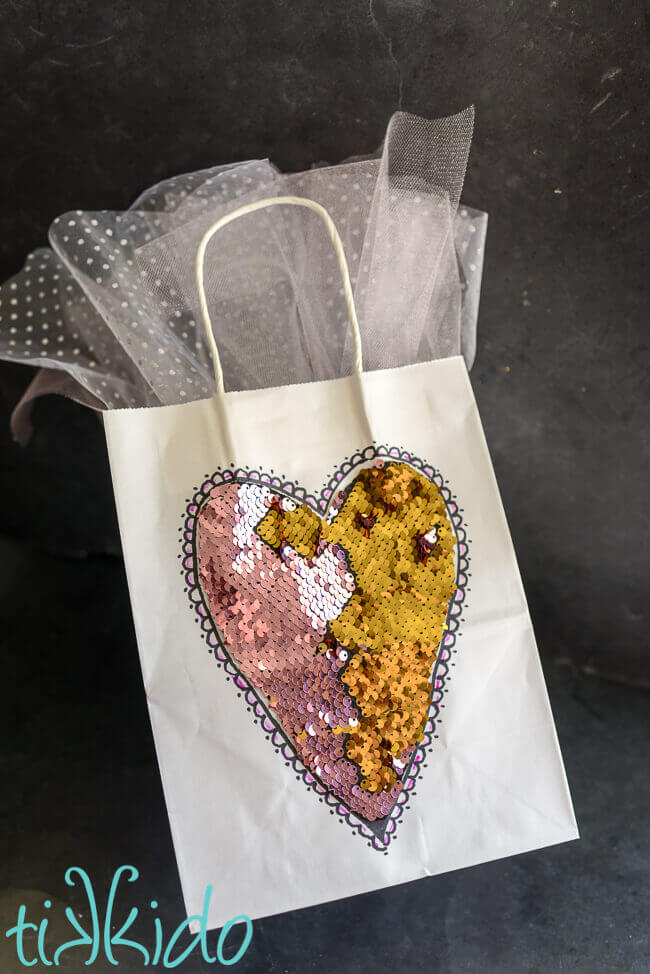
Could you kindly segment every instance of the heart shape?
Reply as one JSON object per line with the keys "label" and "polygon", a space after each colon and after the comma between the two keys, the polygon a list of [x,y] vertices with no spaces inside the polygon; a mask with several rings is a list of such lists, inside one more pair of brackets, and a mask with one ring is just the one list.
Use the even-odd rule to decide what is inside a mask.
{"label": "heart shape", "polygon": [[225,471],[207,479],[188,504],[183,530],[183,569],[191,599],[208,642],[244,694],[249,708],[289,765],[376,848],[386,849],[432,737],[467,582],[467,543],[458,508],[441,478],[429,465],[396,448],[371,447],[342,464],[318,500],[298,487],[257,471]]}

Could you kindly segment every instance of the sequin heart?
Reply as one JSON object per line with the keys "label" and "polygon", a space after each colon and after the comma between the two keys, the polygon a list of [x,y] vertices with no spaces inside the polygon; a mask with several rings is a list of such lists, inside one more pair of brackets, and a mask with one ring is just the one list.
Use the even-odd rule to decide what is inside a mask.
{"label": "sequin heart", "polygon": [[402,450],[371,447],[344,463],[319,498],[309,497],[300,487],[256,471],[226,471],[208,478],[188,504],[184,528],[184,570],[190,595],[209,643],[238,685],[268,737],[303,779],[376,848],[386,850],[431,740],[467,581],[467,544],[458,508],[440,476],[428,465]]}

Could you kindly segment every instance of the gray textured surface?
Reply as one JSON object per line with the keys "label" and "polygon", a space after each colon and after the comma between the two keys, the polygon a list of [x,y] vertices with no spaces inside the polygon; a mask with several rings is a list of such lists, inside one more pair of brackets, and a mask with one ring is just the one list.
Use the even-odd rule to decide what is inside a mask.
{"label": "gray textured surface", "polygon": [[[26,250],[42,242],[51,218],[68,208],[124,208],[143,187],[166,175],[231,160],[268,155],[283,168],[298,169],[374,149],[397,105],[428,116],[449,114],[474,101],[478,120],[464,198],[491,213],[476,361],[473,378],[542,647],[585,668],[650,683],[647,643],[648,605],[643,586],[649,570],[647,502],[650,351],[647,316],[648,193],[647,60],[648,20],[640,0],[611,4],[590,0],[573,9],[564,1],[402,2],[209,2],[21,3],[0,0],[0,70],[4,88],[0,184],[4,191],[0,277],[19,269]],[[100,430],[87,416],[74,418],[51,403],[39,415],[40,433],[26,451],[5,444],[9,469],[0,476],[1,529],[61,550],[118,550]],[[4,418],[29,371],[1,366]],[[55,481],[61,520],[44,516],[37,502],[43,477]]]}
{"label": "gray textured surface", "polygon": [[[630,681],[648,680],[648,343],[647,14],[640,0],[612,4],[491,0],[321,3],[225,0],[0,2],[0,76],[2,83],[0,278],[17,271],[27,250],[43,242],[50,220],[68,208],[124,208],[146,184],[176,172],[263,154],[290,170],[374,149],[395,107],[434,117],[476,103],[477,126],[464,199],[490,213],[477,362],[472,375],[538,633],[583,838],[571,845],[256,924],[254,946],[238,970],[254,972],[523,971],[647,971],[647,696],[583,675],[591,669]],[[1,366],[0,532],[20,540],[4,543],[2,608],[6,742],[1,887],[43,890],[70,903],[62,871],[75,861],[85,865],[103,890],[116,866],[133,860],[143,872],[143,891],[158,898],[168,923],[180,920],[179,889],[136,658],[122,564],[101,554],[119,551],[103,438],[97,419],[68,403],[44,400],[35,412],[36,436],[25,451],[9,443],[5,419],[29,377],[25,368]],[[61,555],[96,553],[77,563]],[[30,554],[27,542],[50,554]]]}

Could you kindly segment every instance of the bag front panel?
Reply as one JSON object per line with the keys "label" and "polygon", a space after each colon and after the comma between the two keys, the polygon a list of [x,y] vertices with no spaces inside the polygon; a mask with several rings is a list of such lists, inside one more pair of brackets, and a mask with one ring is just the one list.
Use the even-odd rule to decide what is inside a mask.
{"label": "bag front panel", "polygon": [[200,912],[207,883],[215,885],[209,924],[219,926],[236,910],[255,917],[342,897],[573,838],[576,829],[521,582],[469,380],[462,359],[457,358],[327,382],[241,393],[181,406],[106,413],[105,424],[141,662],[187,911]]}

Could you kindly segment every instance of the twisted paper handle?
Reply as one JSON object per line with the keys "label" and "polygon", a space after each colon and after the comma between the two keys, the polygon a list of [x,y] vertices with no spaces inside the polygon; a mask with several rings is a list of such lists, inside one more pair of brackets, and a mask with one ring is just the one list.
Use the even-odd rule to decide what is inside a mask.
{"label": "twisted paper handle", "polygon": [[209,313],[204,286],[204,264],[207,245],[216,232],[234,220],[260,209],[276,205],[291,205],[302,206],[312,210],[320,216],[324,222],[336,253],[343,283],[343,290],[354,341],[354,367],[356,372],[362,374],[363,366],[361,338],[348,267],[341,238],[331,217],[324,207],[311,199],[291,196],[282,196],[259,200],[241,207],[227,214],[214,223],[205,233],[198,247],[195,266],[197,288],[205,331],[212,358],[218,395],[224,392],[223,371]]}

